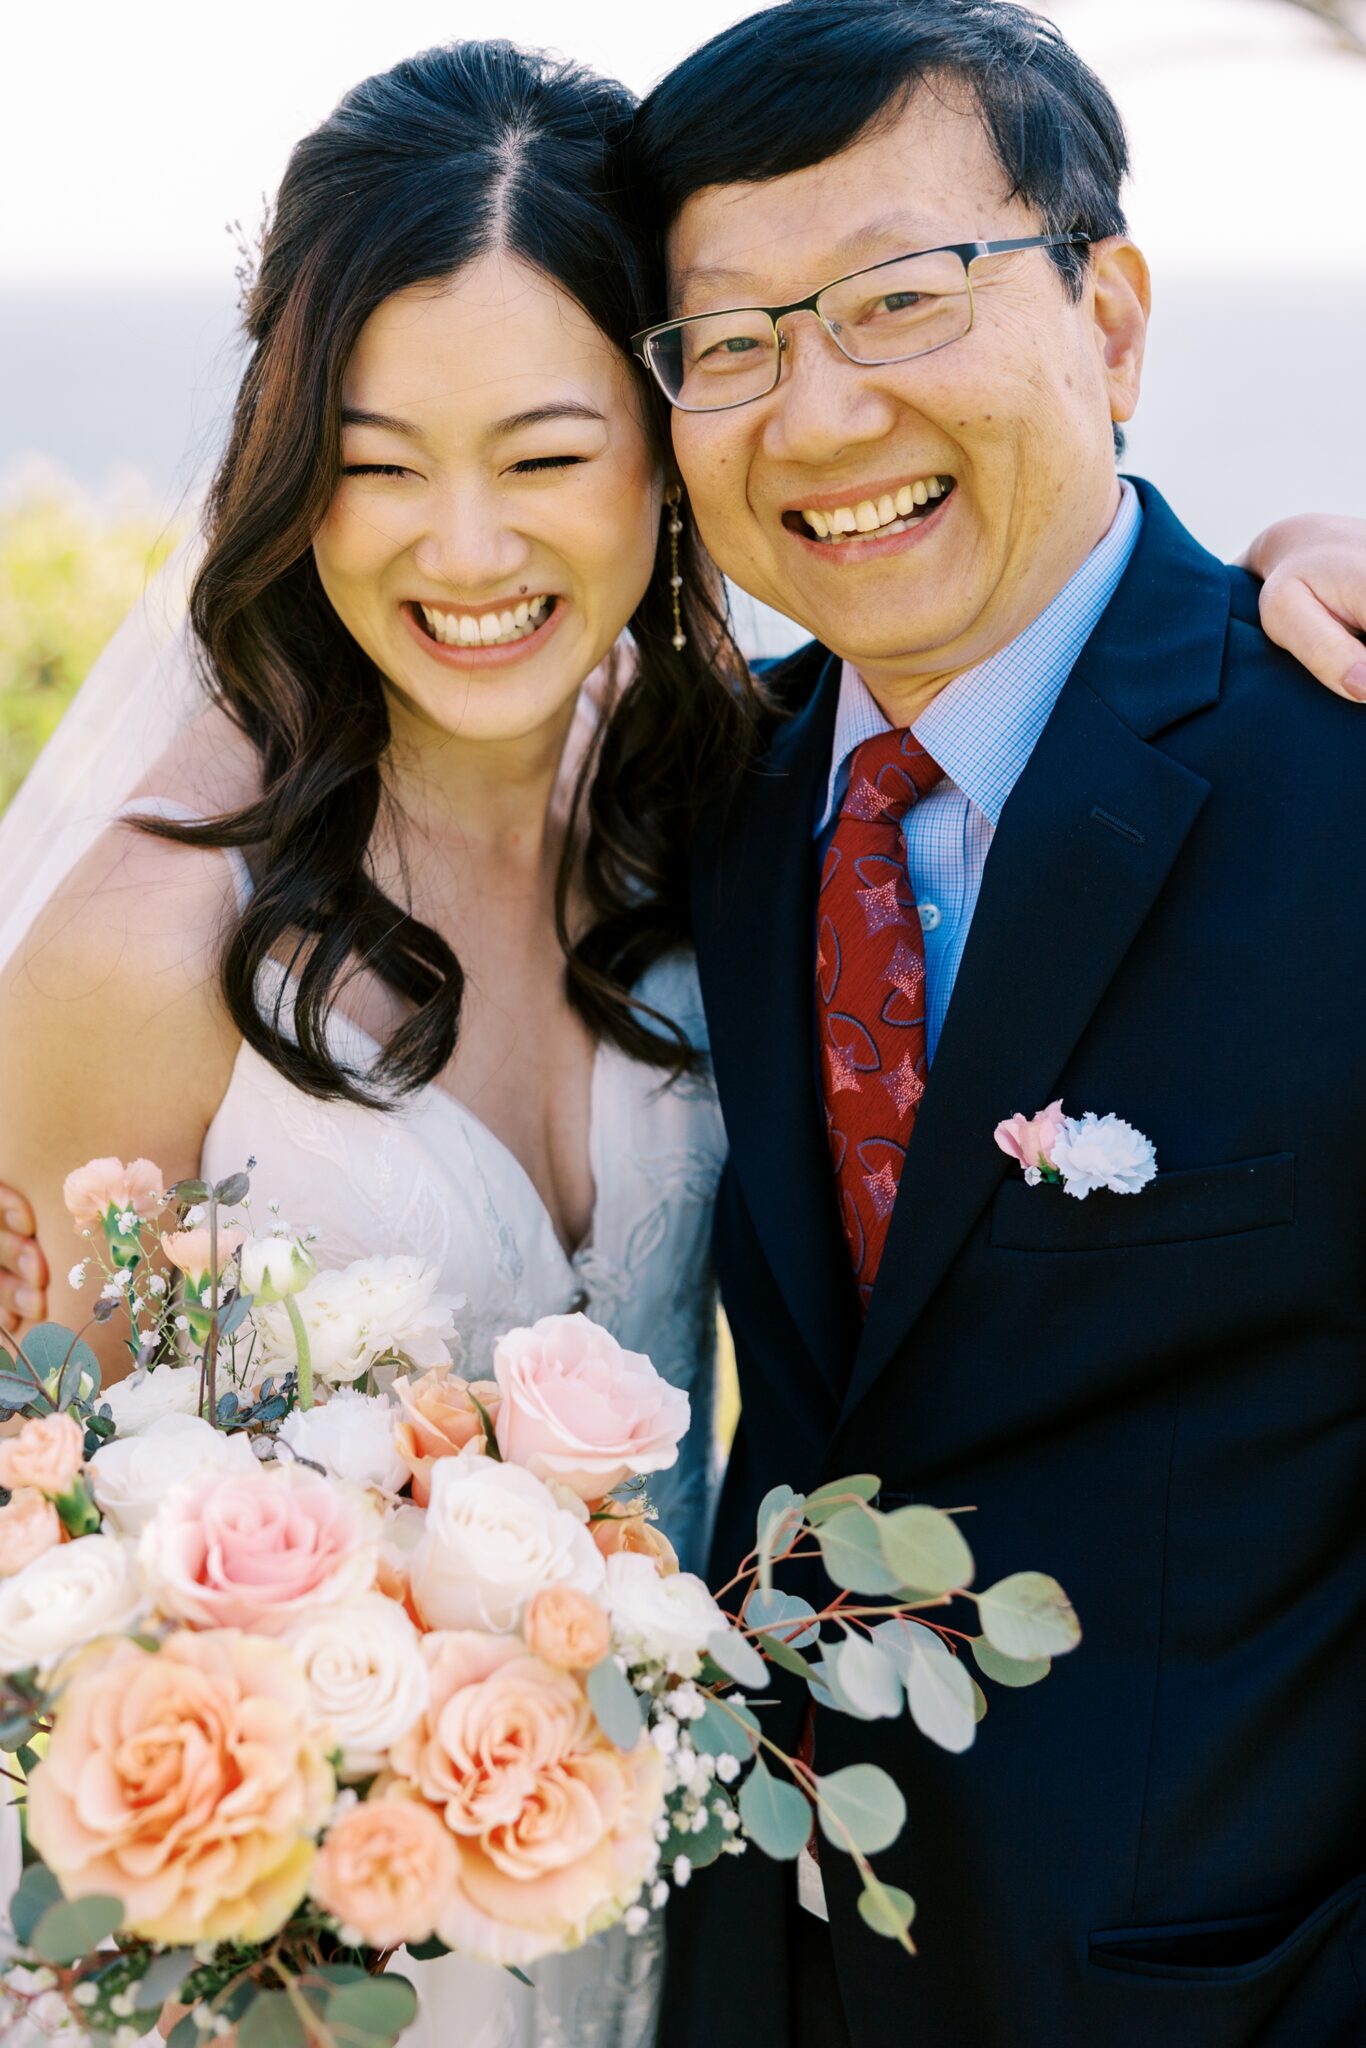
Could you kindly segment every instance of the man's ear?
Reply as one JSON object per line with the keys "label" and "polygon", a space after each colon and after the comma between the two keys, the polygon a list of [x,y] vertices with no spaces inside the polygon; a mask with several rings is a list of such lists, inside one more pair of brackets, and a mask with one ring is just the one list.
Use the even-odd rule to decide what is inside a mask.
{"label": "man's ear", "polygon": [[1129,240],[1116,237],[1097,243],[1092,250],[1091,280],[1095,337],[1114,421],[1127,421],[1134,415],[1138,402],[1151,298],[1149,268],[1140,250]]}

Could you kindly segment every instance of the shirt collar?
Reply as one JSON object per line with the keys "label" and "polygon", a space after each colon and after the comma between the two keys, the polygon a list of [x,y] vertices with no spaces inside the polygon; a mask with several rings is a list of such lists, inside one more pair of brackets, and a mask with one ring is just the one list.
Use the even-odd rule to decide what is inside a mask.
{"label": "shirt collar", "polygon": [[[1045,726],[1069,673],[1114,593],[1136,544],[1143,513],[1132,485],[1121,478],[1119,507],[1105,535],[1051,603],[1009,645],[954,679],[934,699],[912,726],[917,740],[994,827]],[[842,668],[829,779],[816,833],[824,832],[843,795],[849,758],[860,743],[892,728],[858,672],[847,660]]]}

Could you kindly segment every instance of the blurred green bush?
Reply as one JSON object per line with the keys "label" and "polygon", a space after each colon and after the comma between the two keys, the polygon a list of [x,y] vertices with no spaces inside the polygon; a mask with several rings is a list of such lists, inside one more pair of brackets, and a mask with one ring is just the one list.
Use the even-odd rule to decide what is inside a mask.
{"label": "blurred green bush", "polygon": [[99,505],[56,476],[16,485],[0,501],[0,813],[6,807],[99,652],[141,592],[149,573],[162,563],[181,535],[138,504]]}

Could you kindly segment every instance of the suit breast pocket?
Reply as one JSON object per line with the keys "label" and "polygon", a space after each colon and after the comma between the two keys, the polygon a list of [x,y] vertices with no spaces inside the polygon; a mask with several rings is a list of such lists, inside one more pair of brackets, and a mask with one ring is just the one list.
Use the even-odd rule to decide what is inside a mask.
{"label": "suit breast pocket", "polygon": [[991,1210],[991,1247],[1033,1253],[1095,1252],[1213,1239],[1265,1229],[1294,1221],[1295,1154],[1283,1153],[1222,1165],[1161,1173],[1136,1195],[1116,1195],[1101,1189],[1082,1201],[1067,1195],[1059,1185],[1027,1186],[1022,1179],[1007,1180],[999,1190]]}

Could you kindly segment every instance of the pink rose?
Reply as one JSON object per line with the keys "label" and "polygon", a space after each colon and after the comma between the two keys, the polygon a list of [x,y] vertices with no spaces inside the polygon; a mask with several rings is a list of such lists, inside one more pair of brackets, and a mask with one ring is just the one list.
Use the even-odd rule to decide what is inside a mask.
{"label": "pink rose", "polygon": [[142,1217],[150,1216],[161,1203],[164,1183],[160,1168],[142,1157],[126,1166],[115,1157],[96,1158],[67,1176],[63,1189],[63,1200],[77,1227],[98,1224],[111,1209],[118,1215],[131,1211]]}
{"label": "pink rose", "polygon": [[498,1385],[490,1381],[468,1382],[445,1367],[436,1367],[413,1380],[402,1374],[394,1380],[391,1390],[402,1411],[394,1426],[397,1447],[411,1475],[413,1497],[420,1506],[426,1506],[430,1497],[432,1466],[439,1460],[459,1453],[472,1443],[483,1443],[483,1424],[474,1405],[476,1398],[492,1419],[496,1419],[501,1396]]}
{"label": "pink rose", "polygon": [[[201,1289],[210,1276],[212,1264],[210,1232],[207,1225],[162,1235],[161,1248],[169,1262],[183,1272],[194,1287]],[[220,1226],[217,1233],[218,1272],[220,1276],[244,1240],[244,1232],[236,1226]]]}
{"label": "pink rose", "polygon": [[689,1396],[662,1378],[646,1355],[625,1351],[607,1331],[580,1314],[545,1317],[531,1328],[514,1330],[499,1341],[494,1354],[494,1371],[502,1396],[495,1432],[503,1459],[527,1468],[548,1483],[564,1484],[590,1503],[600,1500],[628,1477],[670,1468],[676,1461],[679,1443],[689,1427]]}
{"label": "pink rose", "polygon": [[17,1436],[0,1441],[0,1485],[12,1492],[31,1487],[51,1501],[70,1495],[83,1465],[84,1432],[80,1424],[66,1411],[27,1420]]}
{"label": "pink rose", "polygon": [[385,1796],[351,1807],[330,1828],[314,1865],[309,1893],[315,1902],[364,1943],[381,1950],[430,1939],[449,1902],[459,1866],[456,1844],[432,1808],[412,1797]]}
{"label": "pink rose", "polygon": [[0,1577],[8,1577],[20,1572],[25,1566],[62,1541],[62,1524],[55,1508],[36,1488],[22,1487],[14,1492],[9,1503],[0,1508]]}
{"label": "pink rose", "polygon": [[458,1881],[436,1927],[446,1945],[491,1961],[520,1964],[580,1943],[632,1901],[658,1861],[654,1829],[663,1811],[663,1761],[644,1734],[630,1753],[619,1752],[602,1736],[578,1679],[530,1654],[515,1638],[443,1631],[424,1638],[432,1694],[424,1721],[390,1750],[395,1776],[439,1811],[459,1848]]}
{"label": "pink rose", "polygon": [[366,1495],[343,1488],[304,1466],[272,1464],[198,1474],[193,1482],[174,1487],[143,1532],[138,1556],[149,1588],[163,1613],[196,1627],[253,1629],[268,1635],[281,1634],[304,1611],[368,1591],[376,1579],[381,1518]]}
{"label": "pink rose", "polygon": [[1019,1113],[997,1125],[994,1140],[1002,1151],[1019,1162],[1025,1169],[1036,1173],[1053,1168],[1052,1149],[1063,1129],[1062,1100],[1058,1099],[1030,1119]]}
{"label": "pink rose", "polygon": [[63,1694],[47,1754],[29,1779],[28,1828],[32,1840],[69,1899],[98,1893],[123,1900],[126,1930],[163,1945],[266,1941],[283,1923],[307,1892],[315,1841],[335,1794],[334,1780],[310,1721],[308,1689],[303,1674],[283,1647],[232,1631],[173,1634],[154,1655],[126,1640],[79,1665]]}

